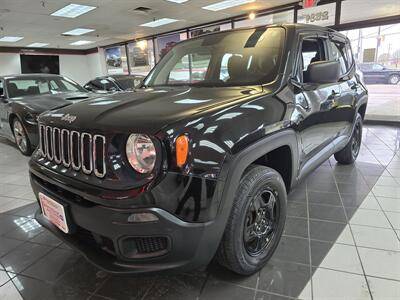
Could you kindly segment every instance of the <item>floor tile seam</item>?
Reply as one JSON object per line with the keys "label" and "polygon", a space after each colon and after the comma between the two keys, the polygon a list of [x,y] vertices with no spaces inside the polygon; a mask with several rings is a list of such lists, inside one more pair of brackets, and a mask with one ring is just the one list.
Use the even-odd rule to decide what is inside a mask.
{"label": "floor tile seam", "polygon": [[343,200],[337,183],[335,178],[335,181],[336,187],[339,193],[339,197],[344,211],[345,217],[347,221],[349,228],[354,244],[356,247],[355,248],[359,261],[363,274],[364,278],[366,282],[367,286],[371,299],[373,299],[371,288],[368,281],[366,277],[366,273],[365,268],[362,261],[361,256],[357,247],[356,239],[355,238],[346,209],[345,208]]}

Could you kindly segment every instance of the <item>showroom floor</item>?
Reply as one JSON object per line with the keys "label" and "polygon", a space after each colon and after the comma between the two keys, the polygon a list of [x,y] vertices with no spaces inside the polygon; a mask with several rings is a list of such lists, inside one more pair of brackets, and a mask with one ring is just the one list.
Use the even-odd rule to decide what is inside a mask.
{"label": "showroom floor", "polygon": [[134,277],[117,277],[96,269],[83,258],[43,229],[32,218],[37,207],[29,185],[27,173],[27,158],[21,156],[10,143],[0,138],[0,299],[201,299],[286,299],[290,298],[315,299],[384,299],[400,299],[400,128],[371,126],[364,129],[364,145],[356,166],[338,166],[332,158],[310,176],[306,182],[290,194],[288,205],[288,215],[285,233],[273,258],[262,271],[248,278],[235,275],[212,263],[207,270],[173,275],[142,275]]}

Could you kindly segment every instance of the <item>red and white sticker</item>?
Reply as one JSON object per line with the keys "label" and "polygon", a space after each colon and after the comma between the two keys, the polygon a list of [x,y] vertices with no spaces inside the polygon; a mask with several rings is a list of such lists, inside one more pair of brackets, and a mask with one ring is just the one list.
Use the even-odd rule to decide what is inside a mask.
{"label": "red and white sticker", "polygon": [[69,231],[68,225],[66,219],[64,206],[47,196],[41,193],[39,193],[39,197],[40,203],[42,210],[43,215],[52,223],[65,233],[68,233]]}

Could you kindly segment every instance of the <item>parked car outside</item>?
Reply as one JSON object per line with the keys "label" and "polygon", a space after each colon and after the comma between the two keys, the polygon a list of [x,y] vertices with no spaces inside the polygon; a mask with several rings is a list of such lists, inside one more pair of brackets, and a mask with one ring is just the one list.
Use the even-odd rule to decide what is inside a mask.
{"label": "parked car outside", "polygon": [[141,85],[143,80],[146,76],[138,75],[111,75],[107,76],[98,77],[90,81],[84,85],[85,89],[98,93],[99,92],[109,92],[128,91],[133,90]]}
{"label": "parked car outside", "polygon": [[[278,245],[285,225],[288,192],[309,173],[333,155],[340,164],[353,164],[361,150],[362,126],[367,104],[367,90],[355,74],[355,65],[348,38],[330,29],[309,25],[287,24],[220,32],[194,38],[177,44],[160,61],[146,78],[142,88],[130,93],[116,93],[44,113],[38,118],[41,137],[54,134],[56,143],[51,145],[44,138],[30,160],[31,183],[41,208],[35,215],[37,221],[68,244],[82,253],[93,263],[108,271],[127,274],[173,269],[182,271],[205,266],[215,257],[220,264],[239,274],[248,275],[259,271],[272,256]],[[195,68],[185,66],[188,57]],[[70,151],[58,151],[67,147]]]}
{"label": "parked car outside", "polygon": [[84,99],[89,98],[88,91],[75,82],[65,77],[56,75],[44,74],[27,74],[25,75],[13,75],[0,77],[0,135],[5,137],[15,142],[19,150],[25,155],[30,155],[39,142],[37,120],[38,115],[45,111],[66,106]]}
{"label": "parked car outside", "polygon": [[400,82],[400,69],[394,69],[383,66],[385,65],[374,63],[364,63],[359,65],[360,70],[363,74],[364,78],[366,84],[390,84],[395,85]]}

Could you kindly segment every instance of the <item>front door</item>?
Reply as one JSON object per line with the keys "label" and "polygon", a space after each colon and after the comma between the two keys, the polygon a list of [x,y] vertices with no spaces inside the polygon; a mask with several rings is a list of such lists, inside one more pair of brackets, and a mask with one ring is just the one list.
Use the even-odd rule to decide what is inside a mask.
{"label": "front door", "polygon": [[305,88],[296,95],[296,103],[302,106],[302,115],[303,120],[299,123],[299,130],[301,142],[302,156],[302,163],[306,163],[311,158],[331,144],[333,140],[337,137],[340,130],[335,118],[335,112],[336,104],[341,95],[340,85],[336,83],[321,84],[317,85],[310,82],[308,73],[309,69],[308,67],[311,63],[319,61],[324,61],[329,59],[329,54],[325,37],[319,37],[305,36],[301,42],[299,61],[300,59],[299,69],[300,79]]}

